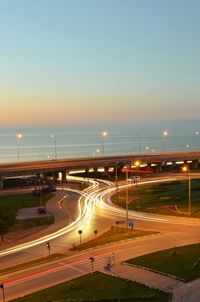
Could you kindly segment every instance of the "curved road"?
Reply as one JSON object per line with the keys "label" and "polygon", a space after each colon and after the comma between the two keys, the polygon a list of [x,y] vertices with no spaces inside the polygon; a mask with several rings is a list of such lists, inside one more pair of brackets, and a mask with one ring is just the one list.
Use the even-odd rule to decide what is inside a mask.
{"label": "curved road", "polygon": [[[129,217],[133,218],[137,227],[154,230],[159,230],[161,233],[148,237],[134,239],[130,241],[100,247],[92,250],[92,255],[95,256],[95,269],[102,269],[105,264],[106,259],[114,249],[117,256],[117,262],[144,254],[163,249],[192,243],[199,242],[200,230],[199,219],[187,219],[146,214],[142,213],[130,212]],[[91,187],[85,191],[78,201],[80,217],[72,223],[73,228],[62,234],[51,240],[51,247],[61,244],[66,246],[66,251],[75,243],[79,240],[77,229],[83,229],[83,240],[93,236],[93,229],[103,229],[117,220],[125,217],[125,211],[103,202],[104,199],[109,197],[116,188],[109,183],[105,186],[98,186],[98,183],[94,181]],[[88,260],[91,255],[91,251],[85,251],[58,261],[48,264],[7,275],[2,277],[1,282],[5,284],[6,292],[9,299],[19,296],[19,292],[26,294],[64,281],[84,274],[91,270],[90,264]],[[52,237],[43,238],[39,245],[34,243],[32,248],[18,252],[19,256],[24,258],[24,253],[30,254],[34,254],[37,249],[41,249],[41,243],[44,249],[44,243]],[[1,258],[1,264],[6,263],[5,259],[16,257],[16,253],[9,256]],[[54,252],[60,249],[53,248]],[[1,251],[0,256],[4,256]]]}

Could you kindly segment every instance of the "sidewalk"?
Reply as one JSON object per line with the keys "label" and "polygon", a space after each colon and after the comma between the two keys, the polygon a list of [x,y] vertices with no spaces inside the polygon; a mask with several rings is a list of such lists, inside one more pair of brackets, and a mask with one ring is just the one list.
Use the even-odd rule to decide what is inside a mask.
{"label": "sidewalk", "polygon": [[113,265],[111,271],[106,273],[116,276],[118,276],[121,278],[131,280],[146,285],[146,286],[161,290],[168,293],[172,293],[172,302],[200,302],[200,278],[194,281],[186,283],[173,277],[168,276],[157,273],[141,268],[134,266],[123,264],[117,264]]}

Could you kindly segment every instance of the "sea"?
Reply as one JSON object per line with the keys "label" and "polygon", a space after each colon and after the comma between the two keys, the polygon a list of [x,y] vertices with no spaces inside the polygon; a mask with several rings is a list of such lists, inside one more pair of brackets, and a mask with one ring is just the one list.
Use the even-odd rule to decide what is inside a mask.
{"label": "sea", "polygon": [[[187,151],[200,151],[200,120],[187,120],[150,122],[146,122],[127,124],[104,125],[78,126],[74,127],[49,125],[29,127],[30,126],[12,127],[1,127],[0,132],[0,163],[5,163],[59,159],[91,157],[100,156],[138,154],[150,154],[166,152]],[[105,136],[102,135],[103,132],[107,132]]]}

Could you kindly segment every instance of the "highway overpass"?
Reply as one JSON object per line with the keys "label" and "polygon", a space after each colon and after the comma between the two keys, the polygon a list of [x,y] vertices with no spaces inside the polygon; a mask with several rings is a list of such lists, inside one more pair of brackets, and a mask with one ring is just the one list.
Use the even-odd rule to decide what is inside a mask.
{"label": "highway overpass", "polygon": [[154,169],[154,171],[160,171],[168,165],[175,166],[183,162],[190,162],[191,168],[198,168],[200,161],[200,152],[178,152],[174,153],[169,153],[145,155],[138,155],[138,154],[114,156],[105,156],[93,157],[75,158],[54,160],[34,161],[24,162],[10,163],[0,164],[0,187],[3,188],[3,180],[8,177],[24,176],[33,175],[37,175],[42,174],[45,178],[45,175],[52,174],[54,180],[56,180],[58,173],[62,173],[62,181],[66,180],[66,174],[73,170],[81,169],[88,170],[92,168],[96,170],[101,167],[107,169],[110,167],[115,167],[120,164],[126,166],[133,166],[136,161],[139,161],[141,165],[146,165],[150,168]]}

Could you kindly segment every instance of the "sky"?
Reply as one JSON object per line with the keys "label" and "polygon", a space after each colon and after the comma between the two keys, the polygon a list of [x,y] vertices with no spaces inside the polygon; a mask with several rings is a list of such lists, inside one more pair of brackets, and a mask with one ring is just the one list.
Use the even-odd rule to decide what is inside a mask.
{"label": "sky", "polygon": [[200,16],[200,0],[194,0],[16,0],[0,0],[0,106],[1,110],[0,127],[13,126],[63,125],[72,127],[76,125],[107,125],[112,124],[121,125],[135,122],[190,119],[199,119],[200,101]]}

